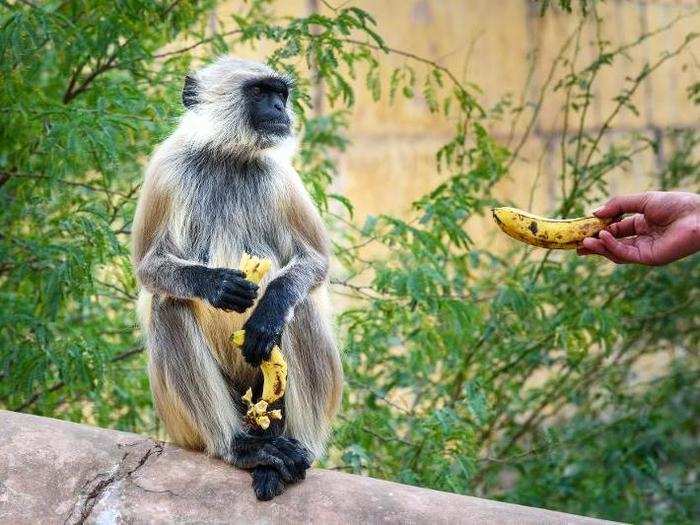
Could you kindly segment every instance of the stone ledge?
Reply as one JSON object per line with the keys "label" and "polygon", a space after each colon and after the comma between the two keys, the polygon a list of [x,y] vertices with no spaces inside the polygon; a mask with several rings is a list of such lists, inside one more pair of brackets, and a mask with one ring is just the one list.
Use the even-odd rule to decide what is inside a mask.
{"label": "stone ledge", "polygon": [[0,523],[168,523],[172,522],[223,523],[479,523],[562,524],[604,523],[603,521],[556,512],[424,489],[375,479],[319,469],[311,469],[305,481],[292,487],[271,502],[258,502],[253,495],[248,474],[215,459],[138,435],[12,412],[0,411]]}

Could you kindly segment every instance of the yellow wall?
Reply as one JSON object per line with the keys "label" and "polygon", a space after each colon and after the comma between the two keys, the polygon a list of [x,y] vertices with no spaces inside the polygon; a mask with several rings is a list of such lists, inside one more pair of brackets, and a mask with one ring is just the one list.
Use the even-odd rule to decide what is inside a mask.
{"label": "yellow wall", "polygon": [[[488,107],[509,91],[518,97],[528,77],[528,51],[539,49],[528,99],[534,102],[557,51],[574,28],[578,17],[567,15],[539,17],[537,10],[526,0],[418,1],[387,0],[354,2],[375,14],[381,32],[390,46],[419,54],[448,67],[463,80],[475,82],[483,88],[483,103]],[[451,127],[442,117],[431,115],[422,99],[397,101],[392,108],[384,101],[374,104],[364,92],[353,114],[351,133],[353,145],[341,159],[342,175],[340,183],[356,204],[360,213],[404,212],[411,200],[435,185],[437,178],[433,159],[438,146],[449,137]],[[700,43],[694,43],[691,51],[664,65],[652,79],[641,86],[634,100],[641,112],[638,117],[624,110],[613,124],[615,130],[647,132],[669,126],[700,126],[700,109],[687,101],[686,87],[700,79]],[[543,176],[535,198],[535,211],[548,212],[559,188],[555,178],[559,168],[557,147],[563,123],[561,98],[550,95],[543,106],[538,126],[523,151],[527,162],[516,164],[509,180],[499,186],[499,194],[524,207],[528,205],[527,183],[534,175],[538,156],[548,145],[556,150],[545,158]],[[676,47],[688,32],[700,29],[700,15],[696,14],[668,31],[644,43],[630,55],[631,61],[618,60],[614,67],[601,76],[597,92],[600,101],[590,110],[587,127],[598,128],[613,108],[612,96],[620,91],[626,77],[634,75],[645,61],[654,61],[666,50]],[[699,2],[650,2],[610,1],[602,9],[604,37],[615,46],[634,40],[645,31],[664,25]],[[642,162],[634,164],[628,173],[614,178],[613,191],[628,191],[649,186],[656,160],[650,155]],[[594,34],[591,30],[582,39],[580,67],[592,59]],[[509,136],[505,123],[491,130],[505,142]]]}

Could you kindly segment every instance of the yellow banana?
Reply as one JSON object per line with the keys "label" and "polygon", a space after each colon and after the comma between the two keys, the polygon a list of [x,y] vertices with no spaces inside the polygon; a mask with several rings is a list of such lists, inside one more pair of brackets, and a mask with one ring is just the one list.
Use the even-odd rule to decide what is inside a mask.
{"label": "yellow banana", "polygon": [[500,228],[511,237],[522,242],[535,246],[553,249],[575,249],[585,237],[593,236],[610,224],[613,219],[600,219],[596,217],[586,217],[570,219],[550,219],[534,215],[512,207],[501,207],[492,210],[494,219]]}
{"label": "yellow banana", "polygon": [[[263,391],[260,401],[253,403],[252,398],[252,391],[249,387],[242,399],[249,405],[246,417],[248,421],[255,424],[263,430],[268,428],[272,419],[282,419],[282,413],[279,409],[268,411],[268,406],[284,396],[287,379],[287,365],[279,347],[274,346],[269,359],[262,362],[260,366],[263,376]],[[271,261],[267,259],[261,259],[244,253],[241,258],[239,269],[244,272],[247,279],[257,284],[267,273],[271,267]],[[231,342],[238,347],[242,347],[245,340],[245,330],[237,330],[231,337]]]}
{"label": "yellow banana", "polygon": [[258,284],[271,268],[271,259],[263,259],[244,253],[241,258],[239,265],[239,269],[244,272],[247,279],[256,284]]}

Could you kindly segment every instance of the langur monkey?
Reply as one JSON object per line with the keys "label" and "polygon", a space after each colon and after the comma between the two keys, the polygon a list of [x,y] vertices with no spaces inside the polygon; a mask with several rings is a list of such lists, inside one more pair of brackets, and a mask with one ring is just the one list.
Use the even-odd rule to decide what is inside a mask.
{"label": "langur monkey", "polygon": [[[133,259],[140,287],[138,315],[145,332],[149,357],[149,375],[156,408],[171,439],[182,446],[203,450],[251,473],[257,498],[270,499],[284,491],[285,485],[303,479],[314,457],[322,453],[331,421],[341,400],[342,370],[328,315],[327,292],[329,240],[322,220],[290,161],[295,149],[290,79],[259,63],[224,57],[185,78],[182,99],[186,110],[174,132],[157,148],[149,163],[137,207],[133,229]],[[278,343],[288,365],[288,389],[282,402],[284,420],[266,431],[251,429],[244,420],[241,396],[250,386],[258,397],[263,383],[259,365],[268,355]],[[272,260],[272,269],[258,287],[236,269],[243,252]],[[232,346],[228,338],[241,327],[247,333],[242,351]]]}

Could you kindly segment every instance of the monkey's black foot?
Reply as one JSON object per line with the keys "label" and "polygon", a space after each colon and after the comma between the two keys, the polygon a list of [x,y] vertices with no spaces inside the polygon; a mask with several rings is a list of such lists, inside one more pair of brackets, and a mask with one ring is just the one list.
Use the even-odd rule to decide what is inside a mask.
{"label": "monkey's black foot", "polygon": [[258,500],[267,501],[283,493],[285,488],[285,484],[280,477],[279,473],[275,469],[268,467],[257,467],[251,471],[252,479],[252,483],[253,489]]}
{"label": "monkey's black foot", "polygon": [[310,467],[312,458],[310,452],[298,440],[282,437],[262,436],[253,436],[245,434],[237,436],[233,441],[230,460],[234,465],[244,469],[250,470],[260,467],[267,467],[275,470],[284,483],[292,483],[305,479],[305,471]]}
{"label": "monkey's black foot", "polygon": [[277,437],[275,443],[275,445],[294,462],[295,481],[299,481],[305,479],[306,471],[311,465],[313,460],[313,456],[307,448],[297,440],[293,438],[281,437]]}

